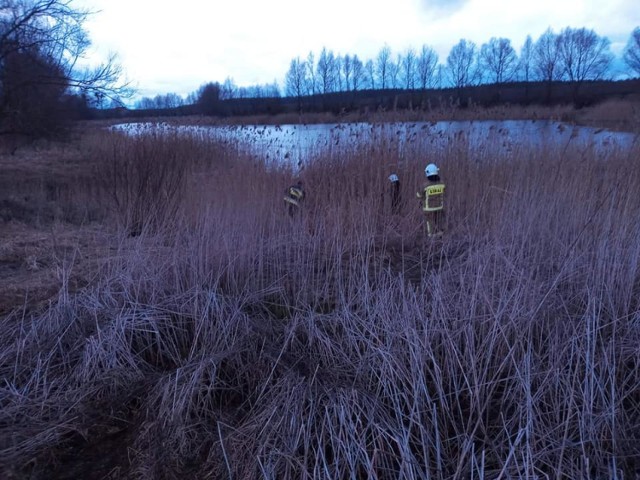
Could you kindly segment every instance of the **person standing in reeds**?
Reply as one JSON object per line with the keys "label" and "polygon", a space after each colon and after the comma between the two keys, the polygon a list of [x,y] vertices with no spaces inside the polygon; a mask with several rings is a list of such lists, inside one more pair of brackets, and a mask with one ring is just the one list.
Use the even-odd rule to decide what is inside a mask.
{"label": "person standing in reeds", "polygon": [[294,217],[301,208],[301,204],[305,197],[305,193],[303,187],[303,182],[299,180],[293,185],[292,185],[286,189],[284,199],[286,205],[288,209],[288,213],[290,217]]}
{"label": "person standing in reeds", "polygon": [[399,214],[400,204],[400,183],[398,175],[396,173],[392,173],[388,178],[391,184],[390,190],[391,198],[391,212],[395,215]]}
{"label": "person standing in reeds", "polygon": [[445,185],[441,180],[438,167],[432,163],[425,168],[425,173],[427,181],[419,192],[417,192],[417,197],[421,199],[420,203],[425,217],[425,229],[428,237],[441,236],[444,231],[444,221],[445,217],[444,210],[444,201]]}

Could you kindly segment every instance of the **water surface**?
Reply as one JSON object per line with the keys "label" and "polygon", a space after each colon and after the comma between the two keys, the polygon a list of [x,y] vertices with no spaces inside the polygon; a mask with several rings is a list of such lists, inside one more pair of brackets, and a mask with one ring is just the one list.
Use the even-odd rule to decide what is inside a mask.
{"label": "water surface", "polygon": [[603,157],[629,151],[638,141],[638,135],[582,126],[573,126],[551,121],[512,120],[508,121],[456,121],[422,122],[322,124],[224,126],[174,126],[164,123],[133,123],[117,125],[113,128],[133,134],[151,131],[160,132],[171,132],[233,143],[241,150],[261,158],[268,162],[284,162],[299,165],[312,160],[316,155],[339,154],[347,150],[375,146],[386,149],[399,157],[421,155],[433,156],[448,148],[466,149],[473,156],[482,157],[484,153],[501,153],[508,155],[519,149],[564,148],[594,149]]}

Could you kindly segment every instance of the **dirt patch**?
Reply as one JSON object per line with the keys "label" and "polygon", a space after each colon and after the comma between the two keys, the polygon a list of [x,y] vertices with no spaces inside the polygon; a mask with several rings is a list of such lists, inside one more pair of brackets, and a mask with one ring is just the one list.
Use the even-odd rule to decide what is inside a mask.
{"label": "dirt patch", "polygon": [[29,310],[56,297],[64,285],[70,291],[76,291],[91,282],[103,260],[105,253],[105,235],[98,226],[80,227],[60,224],[52,226],[47,230],[16,222],[4,222],[0,231],[0,316],[18,308],[25,308]]}

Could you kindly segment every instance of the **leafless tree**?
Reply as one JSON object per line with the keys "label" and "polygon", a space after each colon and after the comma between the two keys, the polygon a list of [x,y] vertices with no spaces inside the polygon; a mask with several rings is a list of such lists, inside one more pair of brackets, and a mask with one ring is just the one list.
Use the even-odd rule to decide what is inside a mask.
{"label": "leafless tree", "polygon": [[243,86],[237,87],[236,92],[236,98],[269,98],[280,97],[280,93],[279,88],[276,81],[272,83],[251,85],[249,86]]}
{"label": "leafless tree", "polygon": [[231,77],[227,77],[221,86],[220,98],[224,100],[236,98],[238,95],[238,87],[235,83]]}
{"label": "leafless tree", "polygon": [[330,49],[328,60],[330,83],[330,92],[340,91],[340,72],[341,68],[339,56],[335,55]]}
{"label": "leafless tree", "polygon": [[366,79],[365,76],[365,68],[363,63],[357,55],[354,55],[352,59],[352,80],[351,84],[352,86],[352,90],[356,91],[362,89],[365,84]]}
{"label": "leafless tree", "polygon": [[167,108],[176,108],[184,105],[185,103],[183,97],[175,93],[169,93],[164,96],[164,101]]}
{"label": "leafless tree", "polygon": [[640,75],[640,27],[636,27],[633,31],[628,41],[624,50],[623,57],[624,60],[627,65],[636,75]]}
{"label": "leafless tree", "polygon": [[91,13],[74,7],[72,0],[0,0],[0,60],[13,53],[27,50],[36,51],[58,67],[61,76],[45,79],[49,83],[59,81],[84,92],[99,91],[107,96],[124,93],[125,86],[117,83],[121,75],[121,68],[115,62],[113,57],[106,63],[93,68],[82,68],[78,63],[91,44],[83,25]]}
{"label": "leafless tree", "polygon": [[459,89],[469,85],[473,82],[477,61],[476,46],[474,42],[464,39],[462,39],[452,48],[447,58],[447,65],[452,84],[455,87]]}
{"label": "leafless tree", "polygon": [[364,66],[365,70],[365,75],[367,87],[370,89],[375,89],[378,85],[376,81],[376,69],[372,60],[370,59],[366,61]]}
{"label": "leafless tree", "polygon": [[305,65],[307,70],[305,77],[307,85],[306,90],[308,94],[312,95],[318,92],[317,86],[317,82],[315,61],[315,57],[314,52],[310,51],[307,57]]}
{"label": "leafless tree", "polygon": [[381,89],[389,88],[389,68],[392,61],[391,58],[391,49],[388,45],[384,45],[381,49],[376,57],[375,68],[376,75],[378,79],[378,83]]}
{"label": "leafless tree", "polygon": [[188,93],[185,99],[185,105],[195,105],[197,104],[198,96],[198,91],[195,91]]}
{"label": "leafless tree", "polygon": [[324,46],[318,59],[317,72],[320,90],[321,93],[328,93],[336,90],[336,72],[335,57],[333,51],[327,50]]}
{"label": "leafless tree", "polygon": [[416,79],[417,57],[415,50],[412,48],[408,48],[400,60],[400,75],[403,86],[406,89],[414,89],[416,85]]}
{"label": "leafless tree", "polygon": [[558,35],[554,33],[551,29],[547,29],[539,38],[535,43],[533,53],[534,69],[536,73],[536,77],[540,80],[550,82],[561,79],[561,72],[559,66],[559,46]]}
{"label": "leafless tree", "polygon": [[438,54],[430,47],[423,45],[421,49],[420,54],[417,60],[417,66],[418,86],[422,89],[426,89],[431,83],[435,73],[438,62]]}
{"label": "leafless tree", "polygon": [[144,97],[135,102],[135,108],[138,109],[151,109],[155,108],[155,101],[153,98],[149,97]]}
{"label": "leafless tree", "polygon": [[601,37],[592,30],[584,28],[575,29],[567,27],[558,35],[558,48],[559,66],[564,78],[570,81],[580,83],[586,80],[595,80],[603,78],[609,69],[614,56],[610,53],[610,41],[605,37]]}
{"label": "leafless tree", "polygon": [[285,90],[287,96],[299,98],[306,94],[307,83],[306,78],[308,73],[306,62],[300,59],[300,57],[297,57],[291,61],[290,66],[285,79]]}
{"label": "leafless tree", "polygon": [[334,59],[334,66],[333,66],[335,81],[334,89],[337,91],[345,91],[346,89],[345,83],[345,79],[343,75],[343,64],[344,60],[341,55],[336,55]]}
{"label": "leafless tree", "polygon": [[513,48],[509,39],[492,37],[489,41],[481,46],[480,53],[480,62],[486,76],[489,81],[499,84],[511,80],[517,65],[517,56]]}
{"label": "leafless tree", "polygon": [[447,74],[447,67],[443,64],[438,64],[435,71],[434,78],[434,86],[437,88],[444,88],[446,80]]}
{"label": "leafless tree", "polygon": [[276,98],[281,97],[281,90],[279,85],[278,82],[274,79],[272,83],[264,85],[264,88],[266,96],[272,98]]}
{"label": "leafless tree", "polygon": [[401,88],[401,78],[400,80],[402,56],[398,54],[395,62],[390,60],[388,70],[388,77],[389,79],[388,84],[388,88]]}
{"label": "leafless tree", "polygon": [[[125,84],[119,83],[122,72],[114,57],[95,67],[83,67],[80,62],[91,43],[83,26],[90,13],[76,8],[71,0],[0,0],[0,122],[2,131],[12,131],[15,126],[14,119],[21,118],[22,129],[29,129],[29,122],[25,119],[36,112],[29,113],[29,103],[38,98],[45,102],[43,95],[48,96],[46,102],[53,106],[56,102],[62,104],[69,94],[82,95],[86,98],[107,99],[125,98],[131,93]],[[21,133],[37,135],[38,131],[25,131]],[[51,116],[53,122],[58,121]]]}
{"label": "leafless tree", "polygon": [[347,54],[343,57],[342,66],[342,73],[344,78],[347,91],[352,90],[353,65],[351,55]]}
{"label": "leafless tree", "polygon": [[137,101],[134,108],[141,109],[169,109],[178,107],[184,105],[184,99],[176,93],[168,93],[164,95],[160,94],[152,98],[144,97]]}
{"label": "leafless tree", "polygon": [[532,38],[528,34],[522,47],[521,47],[518,65],[519,78],[524,81],[527,82],[531,81],[532,75],[532,66],[534,49]]}

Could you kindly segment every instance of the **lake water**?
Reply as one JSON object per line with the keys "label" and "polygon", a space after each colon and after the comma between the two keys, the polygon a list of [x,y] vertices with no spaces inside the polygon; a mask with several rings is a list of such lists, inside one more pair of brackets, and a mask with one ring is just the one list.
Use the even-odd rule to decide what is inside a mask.
{"label": "lake water", "polygon": [[590,127],[574,126],[550,121],[514,120],[510,121],[451,121],[429,122],[321,124],[226,126],[174,126],[164,123],[135,123],[116,125],[112,128],[136,135],[146,132],[171,132],[203,138],[211,138],[232,143],[240,150],[261,157],[268,162],[299,164],[317,155],[338,154],[346,150],[373,144],[396,151],[400,158],[422,152],[433,154],[447,148],[467,148],[475,154],[480,154],[485,150],[495,153],[497,148],[507,154],[519,148],[561,147],[594,148],[602,157],[629,151],[640,142],[636,134],[612,131]]}

